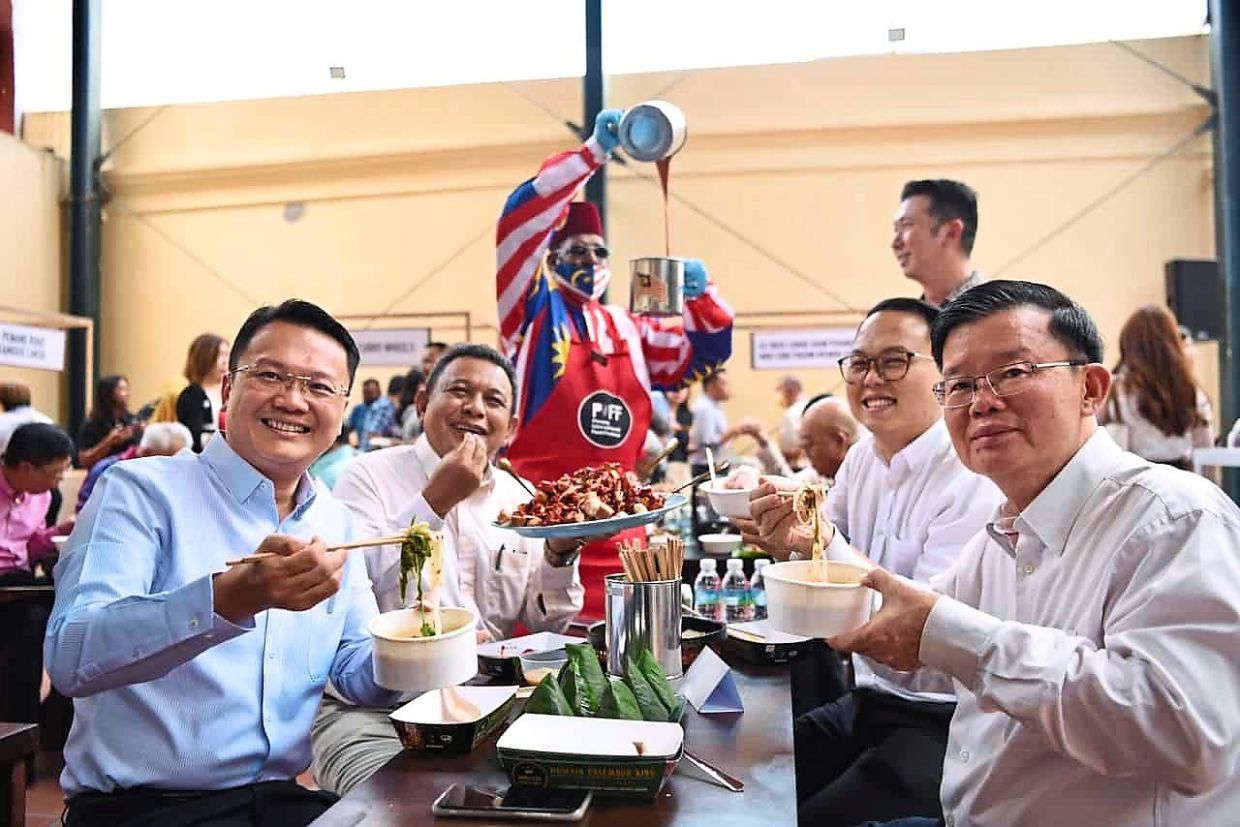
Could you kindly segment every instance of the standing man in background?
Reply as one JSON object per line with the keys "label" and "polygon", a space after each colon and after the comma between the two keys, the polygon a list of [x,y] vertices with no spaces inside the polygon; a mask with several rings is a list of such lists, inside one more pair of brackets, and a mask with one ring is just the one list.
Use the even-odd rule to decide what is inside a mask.
{"label": "standing man in background", "polygon": [[363,382],[363,402],[352,409],[348,422],[349,427],[357,436],[358,448],[363,452],[369,451],[369,441],[372,436],[385,434],[395,421],[395,409],[390,399],[381,395],[381,386],[377,379],[369,378]]}
{"label": "standing man in background", "polygon": [[948,179],[910,180],[901,191],[901,202],[894,219],[894,233],[891,246],[904,275],[920,284],[923,290],[922,300],[936,307],[940,307],[983,281],[980,273],[973,269],[970,260],[978,225],[977,196],[975,191],[964,183]]}
{"label": "standing man in background", "polygon": [[[609,256],[599,211],[592,203],[571,201],[582,186],[605,163],[618,141],[619,109],[600,112],[592,137],[577,149],[549,157],[535,177],[521,184],[509,197],[497,225],[497,298],[501,340],[505,355],[515,362],[518,382],[518,426],[507,456],[521,475],[537,483],[586,466],[615,462],[632,471],[643,447],[651,418],[650,389],[675,389],[715,371],[731,354],[732,312],[709,283],[703,262],[691,260],[685,264],[685,310],[680,320],[635,315],[600,301],[610,281]],[[580,564],[587,616],[602,616],[603,575],[619,570],[615,546],[625,535],[585,547]]]}
{"label": "standing man in background", "polygon": [[807,402],[801,381],[794,375],[789,374],[782,377],[776,386],[781,406],[785,409],[778,424],[778,446],[787,462],[794,470],[804,466],[800,442],[801,419]]}

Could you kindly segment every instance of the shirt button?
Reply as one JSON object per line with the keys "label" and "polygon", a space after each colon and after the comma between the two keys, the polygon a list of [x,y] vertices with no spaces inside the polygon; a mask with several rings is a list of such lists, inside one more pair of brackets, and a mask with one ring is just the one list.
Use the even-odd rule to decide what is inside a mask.
{"label": "shirt button", "polygon": [[277,656],[277,652],[271,651],[273,652],[269,652],[267,656],[269,660],[275,660]]}
{"label": "shirt button", "polygon": [[946,827],[954,827],[955,823],[954,816],[950,814],[948,814],[945,819]]}
{"label": "shirt button", "polygon": [[960,757],[963,762],[968,762],[970,756],[968,750],[961,750]]}
{"label": "shirt button", "polygon": [[1023,570],[1026,575],[1031,575],[1035,570],[1035,566],[1028,564],[1024,566]]}
{"label": "shirt button", "polygon": [[192,618],[189,622],[189,627],[192,629],[197,629],[199,626],[199,622],[197,618]]}

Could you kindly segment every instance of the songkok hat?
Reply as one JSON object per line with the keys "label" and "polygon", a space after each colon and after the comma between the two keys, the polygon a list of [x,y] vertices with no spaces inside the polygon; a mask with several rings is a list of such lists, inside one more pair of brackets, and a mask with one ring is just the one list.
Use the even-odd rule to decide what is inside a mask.
{"label": "songkok hat", "polygon": [[554,233],[550,242],[553,248],[564,239],[572,236],[590,234],[603,236],[603,230],[601,218],[597,206],[591,202],[581,201],[575,201],[568,204],[568,211],[563,223]]}

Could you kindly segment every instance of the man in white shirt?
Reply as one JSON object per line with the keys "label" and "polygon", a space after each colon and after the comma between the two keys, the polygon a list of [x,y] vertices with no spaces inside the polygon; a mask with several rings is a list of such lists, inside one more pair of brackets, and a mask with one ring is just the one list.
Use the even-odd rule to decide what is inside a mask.
{"label": "man in white shirt", "polygon": [[934,330],[933,351],[945,377],[936,388],[954,444],[966,466],[992,479],[1008,498],[989,525],[965,547],[956,567],[934,582],[939,595],[874,569],[866,581],[883,594],[883,608],[863,627],[830,642],[903,670],[923,664],[956,678],[959,703],[951,728],[941,795],[947,825],[1099,824],[1114,825],[1205,825],[1234,823],[1240,803],[1240,716],[1240,510],[1207,480],[1124,453],[1095,422],[1111,385],[1096,327],[1084,310],[1053,288],[1026,282],[995,281],[974,288],[944,309]]}
{"label": "man in white shirt", "polygon": [[921,285],[924,301],[939,308],[982,281],[982,276],[970,265],[978,224],[977,194],[969,185],[950,178],[907,181],[901,192],[901,201],[893,221],[892,250],[905,276]]}
{"label": "man in white shirt", "polygon": [[[932,390],[940,375],[928,352],[936,309],[916,299],[894,298],[876,304],[858,329],[851,354],[839,360],[851,410],[869,431],[847,454],[826,500],[828,557],[869,566],[878,564],[902,576],[924,582],[951,567],[964,544],[983,527],[1002,497],[992,483],[966,469],[956,455]],[[926,669],[900,673],[860,656],[853,659],[856,689],[797,718],[795,730],[799,813],[802,824],[849,825],[868,820],[939,813],[939,784],[955,696],[949,678]],[[810,556],[813,533],[795,519],[790,500],[777,495],[778,483],[767,482],[755,492],[752,507],[761,545],[777,556]]]}
{"label": "man in white shirt", "polygon": [[[511,511],[530,496],[513,477],[492,467],[491,460],[512,431],[515,393],[513,367],[501,354],[484,344],[455,345],[443,354],[414,402],[425,430],[413,445],[386,449],[359,457],[345,471],[333,493],[356,514],[361,536],[385,536],[400,532],[418,520],[443,534],[444,568],[440,604],[475,609],[481,620],[480,634],[497,639],[511,638],[519,623],[531,631],[563,631],[582,608],[584,595],[575,562],[582,543],[576,540],[532,540],[491,525],[502,510]],[[314,725],[315,774],[320,786],[343,794],[372,774],[402,748],[384,710],[353,708],[327,695]],[[399,546],[365,548],[366,564],[381,612],[414,604],[417,590],[411,585],[403,601],[399,594]]]}
{"label": "man in white shirt", "polygon": [[802,484],[832,483],[848,451],[860,438],[864,432],[850,411],[846,401],[828,394],[823,394],[812,398],[805,403],[800,418],[798,441],[802,455],[807,461],[806,466],[798,471],[792,469],[779,445],[770,441],[762,431],[761,423],[754,420],[738,425],[739,433],[753,438],[758,446],[757,456],[766,473],[790,478]]}
{"label": "man in white shirt", "polygon": [[48,424],[52,422],[51,418],[31,406],[31,392],[29,386],[21,382],[11,380],[0,383],[0,454],[2,454],[14,430],[23,425],[31,422]]}
{"label": "man in white shirt", "polygon": [[778,447],[791,467],[800,468],[804,465],[799,438],[800,436],[802,415],[806,407],[807,399],[804,394],[801,380],[790,374],[782,377],[776,385],[776,390],[780,397],[780,403],[784,410],[781,415],[778,427]]}

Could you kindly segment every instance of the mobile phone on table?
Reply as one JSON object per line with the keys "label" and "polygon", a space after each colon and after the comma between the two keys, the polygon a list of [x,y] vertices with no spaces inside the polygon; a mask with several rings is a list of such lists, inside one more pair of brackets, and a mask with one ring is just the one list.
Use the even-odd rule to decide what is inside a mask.
{"label": "mobile phone on table", "polygon": [[507,791],[467,784],[457,783],[449,787],[432,805],[432,813],[438,816],[474,818],[504,818],[549,821],[580,821],[584,816],[592,800],[592,791],[560,790],[547,790],[511,787]]}

